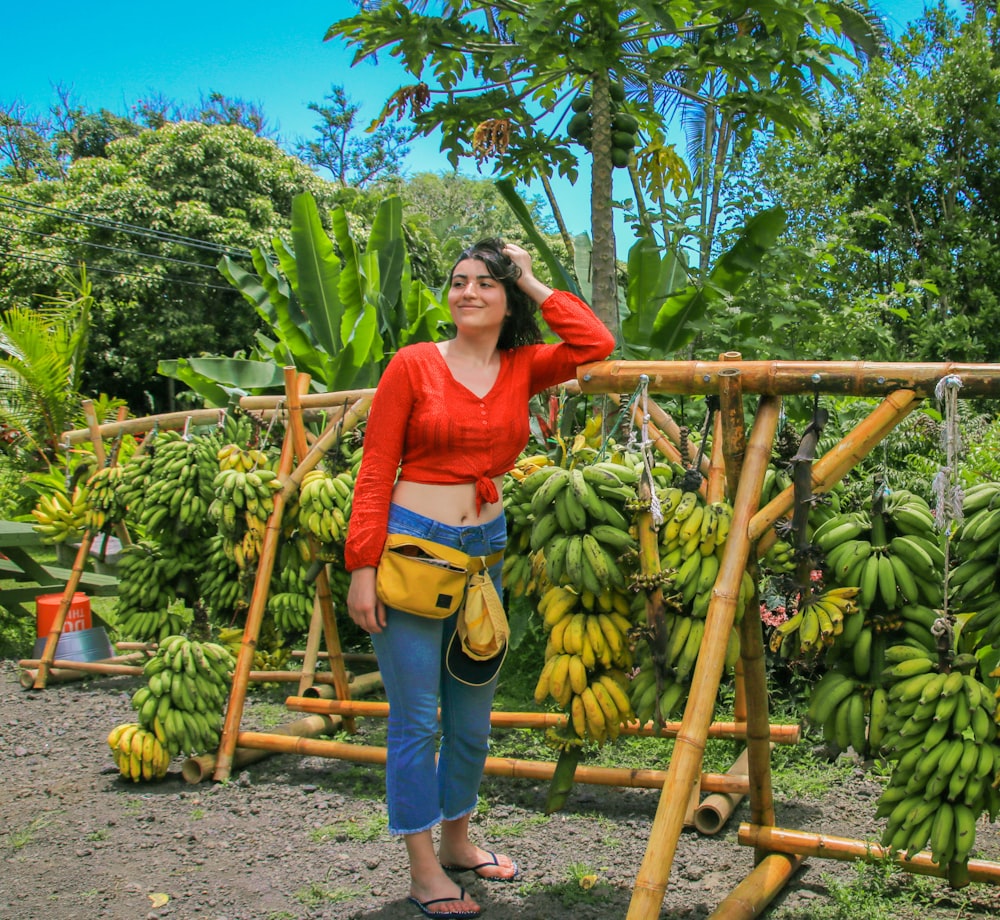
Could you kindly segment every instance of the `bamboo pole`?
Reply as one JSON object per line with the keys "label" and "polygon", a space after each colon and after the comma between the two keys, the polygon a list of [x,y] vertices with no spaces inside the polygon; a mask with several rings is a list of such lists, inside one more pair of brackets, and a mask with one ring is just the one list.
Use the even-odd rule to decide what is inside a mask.
{"label": "bamboo pole", "polygon": [[705,634],[696,664],[680,732],[677,737],[646,852],[638,874],[627,918],[631,920],[652,920],[659,914],[678,841],[683,828],[684,811],[690,791],[697,782],[723,668],[729,633],[733,627],[740,586],[750,551],[747,527],[757,507],[779,415],[780,399],[765,396],[760,403],[735,497],[733,525],[726,543],[705,621]]}
{"label": "bamboo pole", "polygon": [[[130,675],[135,671],[142,672],[142,667],[136,667],[128,662],[137,660],[135,654],[116,656],[96,662],[79,662],[72,660],[54,659],[48,675],[48,683],[64,683],[85,679],[88,675],[98,674],[111,675],[126,674]],[[26,689],[32,689],[36,676],[36,670],[41,659],[23,659],[18,662],[20,685]]]}
{"label": "bamboo pole", "polygon": [[[724,794],[713,794],[705,799],[698,808],[695,813],[693,824],[698,831],[704,835],[711,836],[719,832],[728,820],[743,797]],[[727,773],[747,776],[749,785],[748,766],[749,749],[745,747]]]}
{"label": "bamboo pole", "polygon": [[[354,744],[321,739],[299,738],[270,733],[241,731],[238,736],[238,745],[251,749],[258,749],[273,752],[325,757],[353,762],[385,765],[386,747]],[[578,765],[574,777],[574,782],[623,787],[661,789],[667,775],[665,771],[657,770],[601,767]],[[544,781],[551,779],[556,767],[556,762],[523,760],[514,758],[486,757],[484,773],[488,775]],[[702,774],[700,778],[704,791],[746,792],[745,780],[725,774]]]}
{"label": "bamboo pole", "polygon": [[[857,860],[868,862],[891,861],[901,868],[911,873],[942,878],[947,878],[947,866],[939,866],[931,861],[931,854],[926,849],[909,858],[901,853],[895,853],[875,842],[773,827],[767,827],[744,823],[739,827],[738,840],[740,844],[768,850],[776,853],[795,854],[846,861]],[[968,863],[969,876],[972,882],[1000,884],[1000,863],[978,859],[970,859]]]}
{"label": "bamboo pole", "polygon": [[[274,493],[274,506],[266,524],[253,588],[247,614],[243,638],[235,667],[218,750],[214,777],[218,782],[228,779],[231,771],[250,673],[268,597],[271,577],[279,543],[282,517],[286,503],[297,487],[290,488],[286,481],[284,486]],[[278,469],[278,480],[287,480],[293,464],[294,451],[290,432],[286,429],[279,458]],[[294,381],[290,389],[294,390],[299,382]],[[290,378],[286,373],[286,388]]]}
{"label": "bamboo pole", "polygon": [[[286,708],[296,711],[358,717],[387,718],[390,705],[384,701],[343,700],[326,698],[318,699],[311,696],[288,697],[285,702]],[[542,730],[563,727],[569,722],[566,714],[547,712],[508,712],[492,711],[491,716],[492,727],[511,729],[516,728]],[[653,721],[641,725],[637,720],[621,725],[621,734],[669,738],[676,737],[681,727],[681,722],[668,722],[659,730]],[[709,726],[708,738],[730,740],[742,740],[743,726],[732,722],[716,722]],[[796,725],[771,725],[772,741],[777,744],[796,744],[800,739],[800,727]]]}
{"label": "bamboo pole", "polygon": [[803,858],[780,853],[771,853],[758,863],[752,872],[727,896],[707,920],[751,920],[760,916],[778,893],[782,890],[801,865]]}
{"label": "bamboo pole", "polygon": [[52,668],[58,643],[75,593],[80,582],[93,540],[94,533],[88,528],[83,534],[64,592],[50,628],[38,667],[32,689],[40,690],[46,687],[49,672]]}
{"label": "bamboo pole", "polygon": [[[350,691],[339,636],[334,615],[328,568],[323,564],[316,578],[316,592],[301,680],[299,686],[300,695],[307,685],[308,675],[315,675],[316,655],[319,644],[319,630],[320,626],[325,636],[329,658],[328,662],[338,696],[343,699],[350,699]],[[301,464],[309,453],[302,416],[299,388],[296,384],[295,368],[285,368],[285,379],[288,402],[288,426],[295,456]],[[319,556],[318,542],[311,534],[307,540],[313,560]],[[353,720],[347,718],[344,726],[351,734],[355,729]],[[346,407],[339,414],[341,427],[344,421]],[[308,385],[303,383],[303,389]]]}
{"label": "bamboo pole", "polygon": [[[958,395],[965,397],[1000,397],[1000,364],[841,362],[741,361],[736,364],[741,373],[745,391],[765,395],[797,395],[814,392],[879,398],[899,389],[912,389],[921,397],[933,396],[935,385],[944,377],[957,374],[963,383]],[[733,366],[725,361],[617,361],[595,362],[578,368],[578,379],[583,393],[630,392],[640,384],[642,375],[649,377],[649,391],[676,394],[704,394],[717,392],[719,373]]]}
{"label": "bamboo pole", "polygon": [[[305,717],[270,730],[275,734],[297,737],[315,737],[334,733],[341,724],[341,717],[315,715]],[[186,758],[181,767],[181,775],[190,784],[197,784],[211,777],[217,765],[216,754],[208,753]],[[232,769],[239,769],[267,758],[272,752],[266,750],[238,747],[234,751]]]}
{"label": "bamboo pole", "polygon": [[[890,394],[863,420],[812,466],[812,488],[814,493],[819,494],[830,491],[851,469],[859,463],[909,414],[919,405],[920,399],[913,390],[901,390]],[[772,528],[774,523],[792,509],[794,501],[793,487],[789,486],[757,513],[751,521],[749,531],[751,541],[756,541],[758,558],[762,557],[776,538]]]}
{"label": "bamboo pole", "polygon": [[[299,695],[303,695],[305,691],[313,684],[316,672],[316,666],[318,658],[322,626],[322,614],[319,608],[319,600],[318,595],[313,600],[312,611],[305,649],[302,657],[303,662],[298,691]],[[313,548],[313,558],[315,561],[315,552]]]}

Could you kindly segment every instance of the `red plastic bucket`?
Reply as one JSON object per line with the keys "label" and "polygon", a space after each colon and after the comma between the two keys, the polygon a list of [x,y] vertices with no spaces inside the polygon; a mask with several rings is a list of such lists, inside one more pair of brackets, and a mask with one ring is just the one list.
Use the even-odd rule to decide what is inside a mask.
{"label": "red plastic bucket", "polygon": [[[62,633],[80,631],[90,629],[92,625],[90,601],[88,595],[78,591],[73,596],[63,627]],[[51,631],[55,618],[63,598],[63,594],[50,594],[36,597],[36,621],[38,637],[47,637]]]}

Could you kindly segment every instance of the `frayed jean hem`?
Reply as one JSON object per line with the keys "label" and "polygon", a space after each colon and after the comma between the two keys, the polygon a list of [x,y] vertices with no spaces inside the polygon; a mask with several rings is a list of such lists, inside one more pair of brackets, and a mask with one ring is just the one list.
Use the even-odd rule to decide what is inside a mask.
{"label": "frayed jean hem", "polygon": [[444,819],[439,815],[429,823],[423,827],[411,830],[407,830],[399,829],[389,826],[389,833],[393,836],[404,836],[418,834],[432,829],[440,823]]}

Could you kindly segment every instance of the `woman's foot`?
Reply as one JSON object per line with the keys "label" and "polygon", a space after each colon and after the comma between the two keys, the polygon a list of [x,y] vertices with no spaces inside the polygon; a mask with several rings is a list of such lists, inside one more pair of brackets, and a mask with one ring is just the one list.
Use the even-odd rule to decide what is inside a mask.
{"label": "woman's foot", "polygon": [[512,881],[517,878],[519,870],[515,862],[505,855],[486,851],[470,843],[462,853],[458,854],[445,853],[444,849],[438,854],[442,867],[450,871],[473,871],[481,878],[494,881]]}
{"label": "woman's foot", "polygon": [[442,875],[442,879],[428,885],[418,885],[416,881],[412,881],[409,899],[427,916],[437,918],[477,918],[481,912],[480,906],[470,898],[465,889],[457,885],[446,876]]}

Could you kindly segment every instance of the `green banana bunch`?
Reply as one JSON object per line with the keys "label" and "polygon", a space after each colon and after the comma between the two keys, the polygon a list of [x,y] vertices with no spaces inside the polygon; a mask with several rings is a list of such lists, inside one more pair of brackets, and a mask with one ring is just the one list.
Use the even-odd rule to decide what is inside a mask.
{"label": "green banana bunch", "polygon": [[121,775],[132,782],[161,780],[166,776],[171,759],[170,754],[153,732],[148,730],[137,723],[126,723],[117,726],[108,734],[107,741]]}
{"label": "green banana bunch", "polygon": [[179,624],[183,629],[187,624],[169,609],[178,598],[177,586],[182,577],[186,578],[196,569],[179,554],[166,552],[157,544],[145,540],[123,548],[118,567],[119,581],[117,602],[115,610],[118,630],[122,635],[142,640],[151,640],[174,633]]}
{"label": "green banana bunch", "polygon": [[124,478],[124,468],[119,465],[101,467],[94,471],[86,481],[84,492],[86,504],[85,525],[93,533],[101,532],[111,525],[123,522],[126,516],[127,508],[121,496],[121,484]]}
{"label": "green banana bunch", "polygon": [[182,635],[172,635],[161,641],[155,655],[143,666],[147,684],[137,690],[132,699],[133,708],[138,712],[140,725],[153,733],[170,754],[197,754],[213,751],[218,747],[223,720],[222,711],[226,702],[235,661],[228,649],[218,643],[192,641]]}
{"label": "green banana bunch", "polygon": [[298,513],[297,517],[299,528],[307,534],[312,536],[329,552],[329,547],[342,547],[346,534],[353,500],[354,476],[350,471],[342,471],[335,476],[318,469],[313,469],[303,477],[298,497]]}
{"label": "green banana bunch", "polygon": [[206,545],[206,559],[203,568],[197,573],[197,588],[199,597],[216,621],[230,622],[235,614],[244,611],[249,603],[248,593],[252,587],[232,557],[232,551],[223,535],[217,534],[209,538]]}
{"label": "green banana bunch", "polygon": [[966,490],[963,499],[963,521],[956,531],[952,545],[956,566],[949,572],[949,599],[959,609],[971,615],[963,628],[963,634],[975,636],[975,647],[982,648],[1000,645],[1000,585],[997,578],[1000,573],[1000,483],[978,483]]}
{"label": "green banana bunch", "polygon": [[215,439],[201,435],[186,437],[177,431],[167,430],[148,434],[144,453],[134,455],[124,466],[119,489],[119,499],[128,509],[129,520],[149,536],[206,534],[207,530],[207,511],[212,498],[212,478],[217,469]]}
{"label": "green banana bunch", "polygon": [[876,815],[889,818],[882,840],[884,846],[910,855],[929,846],[933,862],[948,867],[949,880],[955,888],[968,884],[967,862],[975,840],[976,822],[985,809],[994,818],[1000,809],[1000,792],[992,785],[1000,764],[1000,750],[993,714],[993,693],[973,675],[978,661],[970,654],[955,655],[949,670],[939,668],[937,655],[908,644],[886,649],[888,694],[891,709],[883,749],[894,765],[888,785],[880,798]]}
{"label": "green banana bunch", "polygon": [[51,544],[78,541],[87,522],[87,504],[84,490],[77,488],[71,499],[65,492],[57,491],[40,495],[36,506],[30,511],[35,520],[33,530],[38,533],[44,543]]}

